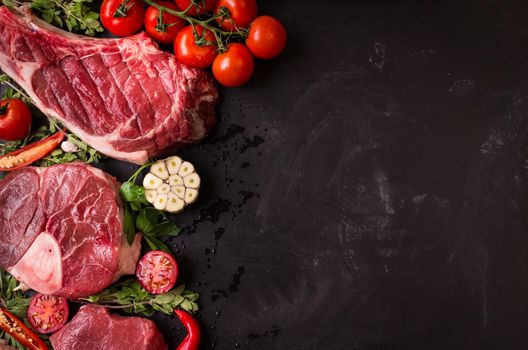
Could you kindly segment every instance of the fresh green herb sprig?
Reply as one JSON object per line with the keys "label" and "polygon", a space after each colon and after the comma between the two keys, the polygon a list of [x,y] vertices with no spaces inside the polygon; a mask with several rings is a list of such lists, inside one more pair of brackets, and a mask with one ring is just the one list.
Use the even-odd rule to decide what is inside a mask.
{"label": "fresh green herb sprig", "polygon": [[83,301],[100,305],[113,309],[122,309],[127,312],[141,314],[149,316],[158,311],[171,315],[174,309],[179,308],[194,314],[199,308],[197,301],[199,297],[198,293],[185,289],[185,285],[181,285],[170,291],[162,294],[154,295],[150,294],[134,279],[130,279],[123,282],[118,283],[95,295],[80,300]]}
{"label": "fresh green herb sprig", "polygon": [[15,278],[5,271],[0,268],[0,306],[8,310],[17,317],[22,319],[26,317],[27,308],[29,304],[30,298],[22,291],[18,289],[19,283]]}
{"label": "fresh green herb sprig", "polygon": [[[39,111],[35,107],[30,97],[15,84],[10,77],[5,74],[0,74],[0,84],[5,84],[1,99],[16,98],[22,99],[25,103],[32,107],[32,112],[36,119],[41,125],[23,140],[8,142],[0,145],[0,156],[14,151],[25,146],[30,143],[40,140],[53,134],[60,130],[64,130],[56,120],[48,119]],[[59,148],[53,151],[47,156],[32,164],[37,166],[46,167],[57,164],[69,163],[75,161],[81,161],[85,163],[98,163],[104,156],[71,133],[67,133],[67,140],[76,146],[77,150],[73,152],[66,152]]]}
{"label": "fresh green herb sprig", "polygon": [[[29,0],[29,6],[34,12],[45,21],[61,28],[66,27],[69,32],[82,32],[87,35],[92,36],[99,32],[103,32],[104,30],[99,20],[99,14],[92,10],[92,0]],[[2,0],[6,6],[15,7],[25,4],[27,2],[16,0]]]}
{"label": "fresh green herb sprig", "polygon": [[152,165],[151,163],[140,166],[130,179],[121,185],[120,192],[121,197],[125,203],[124,218],[124,230],[127,236],[128,241],[131,245],[138,230],[143,233],[143,237],[148,245],[153,250],[162,250],[172,254],[169,247],[159,237],[172,236],[178,236],[180,232],[180,228],[173,222],[161,211],[151,206],[145,198],[145,188],[136,184],[137,177],[143,170]]}

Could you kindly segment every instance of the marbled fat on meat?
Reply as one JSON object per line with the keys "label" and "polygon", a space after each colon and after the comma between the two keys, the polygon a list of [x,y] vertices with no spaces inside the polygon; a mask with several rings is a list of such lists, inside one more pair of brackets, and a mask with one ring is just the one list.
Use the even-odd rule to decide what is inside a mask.
{"label": "marbled fat on meat", "polygon": [[12,172],[0,181],[0,266],[8,271],[27,286],[39,292],[76,298],[96,293],[108,286],[121,275],[133,273],[139,255],[140,243],[138,234],[133,245],[129,245],[123,232],[123,211],[118,192],[119,187],[114,178],[100,170],[82,163],[56,165],[48,168],[26,167]]}
{"label": "marbled fat on meat", "polygon": [[19,14],[2,5],[0,9],[0,68],[25,89],[39,108],[49,116],[57,118],[69,129],[94,148],[111,157],[140,164],[157,155],[200,140],[205,137],[215,122],[215,106],[218,100],[218,93],[210,75],[204,71],[187,67],[178,63],[173,55],[159,50],[158,46],[143,32],[131,37],[115,39],[93,38],[71,34],[50,25],[32,15],[24,6]]}

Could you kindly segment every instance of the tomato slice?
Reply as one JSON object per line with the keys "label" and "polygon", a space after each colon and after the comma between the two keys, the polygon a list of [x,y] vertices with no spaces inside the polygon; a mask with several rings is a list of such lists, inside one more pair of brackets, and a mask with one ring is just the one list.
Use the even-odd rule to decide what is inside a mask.
{"label": "tomato slice", "polygon": [[65,325],[68,319],[69,311],[69,306],[66,298],[62,297],[46,295],[38,293],[31,300],[27,311],[28,319],[32,327],[40,333],[45,334],[51,333],[57,331]]}
{"label": "tomato slice", "polygon": [[32,163],[44,157],[57,147],[64,138],[65,135],[61,130],[51,136],[30,144],[20,149],[3,156],[0,156],[0,171],[12,171]]}
{"label": "tomato slice", "polygon": [[141,258],[137,266],[136,272],[136,276],[140,284],[151,294],[159,294],[167,292],[175,285],[178,273],[178,265],[172,255],[160,250],[155,250],[147,253]]}
{"label": "tomato slice", "polygon": [[48,350],[48,348],[41,338],[40,340],[38,335],[25,326],[23,322],[21,321],[8,311],[6,309],[0,308],[0,328],[11,336],[21,344],[28,350]]}

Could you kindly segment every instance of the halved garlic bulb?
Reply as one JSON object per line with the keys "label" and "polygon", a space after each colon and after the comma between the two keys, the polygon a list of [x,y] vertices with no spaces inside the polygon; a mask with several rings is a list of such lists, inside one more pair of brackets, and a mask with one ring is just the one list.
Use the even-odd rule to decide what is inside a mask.
{"label": "halved garlic bulb", "polygon": [[201,180],[194,167],[190,162],[184,161],[179,156],[172,156],[164,160],[159,160],[152,165],[148,174],[144,177],[143,186],[145,189],[145,196],[148,202],[158,209],[173,213],[181,212],[186,205],[190,204],[196,201]]}

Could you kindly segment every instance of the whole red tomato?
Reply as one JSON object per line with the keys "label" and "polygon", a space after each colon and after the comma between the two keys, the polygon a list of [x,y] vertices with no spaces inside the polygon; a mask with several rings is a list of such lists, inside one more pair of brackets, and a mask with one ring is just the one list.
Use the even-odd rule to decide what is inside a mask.
{"label": "whole red tomato", "polygon": [[[195,5],[191,7],[187,13],[188,15],[193,16],[201,15],[212,11],[215,5],[216,0],[194,0],[194,1]],[[193,1],[193,0],[175,0],[178,7],[182,12],[187,9]]]}
{"label": "whole red tomato", "polygon": [[189,25],[181,30],[178,34],[174,42],[174,52],[179,62],[195,68],[208,68],[213,62],[217,53],[217,48],[214,34],[209,30],[204,30],[204,28],[200,26],[194,26],[197,32],[194,32],[193,27]]}
{"label": "whole red tomato", "polygon": [[[149,6],[145,13],[144,23],[146,32],[156,41],[162,44],[172,44],[178,32],[186,26],[186,21],[176,16],[168,13],[164,11],[161,17],[160,12],[155,6]],[[178,10],[177,6],[170,2],[161,2],[158,4],[173,10]]]}
{"label": "whole red tomato", "polygon": [[246,28],[257,15],[257,5],[256,0],[219,0],[214,11],[215,15],[219,14],[222,8],[226,8],[229,12],[229,19],[224,16],[217,18],[217,21],[222,28],[229,31],[236,30],[235,25],[240,28]]}
{"label": "whole red tomato", "polygon": [[222,85],[230,87],[237,87],[246,83],[252,76],[254,68],[254,60],[249,50],[245,45],[238,43],[233,43],[228,45],[227,51],[218,55],[214,60],[212,70],[215,77]]}
{"label": "whole red tomato", "polygon": [[117,36],[128,36],[137,32],[142,28],[145,11],[145,6],[142,0],[104,0],[101,6],[100,16],[103,26],[113,34]]}
{"label": "whole red tomato", "polygon": [[7,99],[0,102],[0,139],[8,141],[20,140],[25,138],[28,134],[30,130],[32,122],[32,113],[22,100],[18,99]]}
{"label": "whole red tomato", "polygon": [[263,59],[270,59],[279,55],[284,49],[286,45],[287,39],[286,31],[282,24],[276,19],[270,16],[259,16],[251,23],[249,33],[246,39],[246,44],[251,52],[256,58]]}

